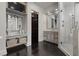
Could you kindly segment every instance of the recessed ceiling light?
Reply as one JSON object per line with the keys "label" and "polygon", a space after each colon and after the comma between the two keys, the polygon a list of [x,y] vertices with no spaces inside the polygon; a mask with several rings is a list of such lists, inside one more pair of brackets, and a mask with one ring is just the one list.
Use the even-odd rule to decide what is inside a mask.
{"label": "recessed ceiling light", "polygon": [[34,11],[31,11],[32,14]]}
{"label": "recessed ceiling light", "polygon": [[54,9],[57,10],[59,9]]}

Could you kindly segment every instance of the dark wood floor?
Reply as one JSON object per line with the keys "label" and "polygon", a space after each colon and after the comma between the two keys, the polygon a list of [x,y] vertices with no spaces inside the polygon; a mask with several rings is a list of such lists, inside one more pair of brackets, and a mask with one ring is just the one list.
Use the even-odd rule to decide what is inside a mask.
{"label": "dark wood floor", "polygon": [[7,56],[65,56],[65,54],[61,51],[59,50],[61,49],[57,49],[59,48],[55,45],[47,42],[40,42],[37,48],[33,49],[32,50],[31,46],[27,47],[24,45],[19,46],[14,48],[11,48],[7,50],[8,52]]}

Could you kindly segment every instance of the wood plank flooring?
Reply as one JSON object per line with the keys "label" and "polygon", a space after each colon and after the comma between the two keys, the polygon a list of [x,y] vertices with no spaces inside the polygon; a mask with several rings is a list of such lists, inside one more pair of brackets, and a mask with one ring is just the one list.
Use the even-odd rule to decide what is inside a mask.
{"label": "wood plank flooring", "polygon": [[45,42],[39,42],[38,46],[37,47],[32,49],[31,46],[27,47],[24,45],[23,45],[16,47],[8,49],[7,48],[8,53],[7,56],[65,56],[65,55],[60,49],[59,50],[57,46],[51,43]]}

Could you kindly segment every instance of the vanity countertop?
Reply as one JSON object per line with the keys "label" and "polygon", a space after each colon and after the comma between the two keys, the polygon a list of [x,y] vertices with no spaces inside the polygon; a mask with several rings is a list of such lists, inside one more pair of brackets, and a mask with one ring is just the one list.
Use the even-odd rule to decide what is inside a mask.
{"label": "vanity countertop", "polygon": [[17,38],[23,37],[27,37],[27,35],[25,33],[24,35],[20,35],[10,36],[6,36],[6,39],[10,39]]}
{"label": "vanity countertop", "polygon": [[58,30],[46,30],[43,32],[50,32],[48,31],[53,32],[58,32]]}

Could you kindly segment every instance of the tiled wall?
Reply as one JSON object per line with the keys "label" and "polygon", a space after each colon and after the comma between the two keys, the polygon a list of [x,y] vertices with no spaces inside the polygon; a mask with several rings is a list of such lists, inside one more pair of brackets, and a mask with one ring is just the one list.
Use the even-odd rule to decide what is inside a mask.
{"label": "tiled wall", "polygon": [[69,55],[73,55],[73,41],[71,33],[72,35],[72,16],[74,13],[74,3],[70,2],[63,2],[59,4],[60,12],[60,27],[59,40],[59,46],[63,47],[63,48]]}

